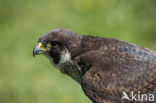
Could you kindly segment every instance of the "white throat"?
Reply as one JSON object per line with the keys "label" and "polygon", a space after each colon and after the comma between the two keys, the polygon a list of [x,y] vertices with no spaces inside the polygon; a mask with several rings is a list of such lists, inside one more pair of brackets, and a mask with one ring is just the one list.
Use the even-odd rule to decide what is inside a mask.
{"label": "white throat", "polygon": [[74,63],[72,62],[71,58],[71,54],[68,50],[64,50],[66,51],[61,52],[60,59],[58,64],[56,64],[53,62],[53,58],[51,58],[48,54],[47,56],[49,59],[51,63],[52,64],[62,72],[68,75],[79,83],[81,83],[81,76],[79,70],[80,70],[79,66],[78,66]]}
{"label": "white throat", "polygon": [[62,52],[60,58],[59,64],[61,64],[69,62],[71,58],[71,56],[68,50],[66,50]]}
{"label": "white throat", "polygon": [[49,59],[51,64],[55,66],[56,68],[61,69],[62,66],[63,68],[63,65],[70,62],[71,56],[68,50],[66,50],[62,52],[60,56],[60,59],[58,64],[56,64],[53,62],[53,58],[52,58],[47,54],[46,53],[46,57],[48,57],[48,59]]}

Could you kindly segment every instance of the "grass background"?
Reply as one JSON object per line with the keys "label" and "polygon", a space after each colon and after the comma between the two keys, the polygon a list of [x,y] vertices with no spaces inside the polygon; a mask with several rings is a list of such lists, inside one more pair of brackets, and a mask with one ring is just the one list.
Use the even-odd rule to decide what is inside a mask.
{"label": "grass background", "polygon": [[34,59],[32,55],[33,48],[36,44],[39,37],[49,31],[56,28],[67,28],[77,32],[81,34],[87,34],[105,37],[117,38],[138,44],[156,51],[156,0],[0,0],[0,103],[91,103],[91,101],[86,97],[78,84],[73,80],[67,76],[62,74],[52,66],[46,58],[42,56],[38,56]]}

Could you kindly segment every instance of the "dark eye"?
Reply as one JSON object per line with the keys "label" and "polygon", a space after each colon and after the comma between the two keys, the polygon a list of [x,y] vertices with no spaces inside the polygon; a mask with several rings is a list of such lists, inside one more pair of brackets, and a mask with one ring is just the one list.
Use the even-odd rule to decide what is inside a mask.
{"label": "dark eye", "polygon": [[54,41],[53,42],[49,42],[47,45],[48,47],[57,48],[58,46],[58,42]]}
{"label": "dark eye", "polygon": [[54,40],[52,43],[52,46],[56,46],[57,44],[56,40],[55,42]]}

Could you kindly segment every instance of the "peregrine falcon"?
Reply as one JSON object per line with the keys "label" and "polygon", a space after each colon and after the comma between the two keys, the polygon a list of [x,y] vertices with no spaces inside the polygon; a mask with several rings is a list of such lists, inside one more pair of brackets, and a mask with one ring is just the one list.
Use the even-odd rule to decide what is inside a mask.
{"label": "peregrine falcon", "polygon": [[[156,88],[156,52],[140,46],[120,40],[116,39],[98,37],[79,34],[66,29],[57,29],[51,31],[40,37],[38,41],[38,45],[34,48],[33,52],[33,56],[40,54],[45,55],[55,67],[63,73],[69,76],[80,84],[85,94],[95,103],[143,103],[148,102],[153,103],[154,99],[153,95]],[[142,98],[145,93],[147,97]]]}

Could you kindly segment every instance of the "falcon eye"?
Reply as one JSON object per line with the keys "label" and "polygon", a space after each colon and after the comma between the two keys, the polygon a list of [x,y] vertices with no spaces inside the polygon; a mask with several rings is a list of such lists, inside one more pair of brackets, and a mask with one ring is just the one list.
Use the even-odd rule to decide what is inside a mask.
{"label": "falcon eye", "polygon": [[58,44],[57,42],[53,41],[51,44],[51,45],[53,48],[57,48]]}

